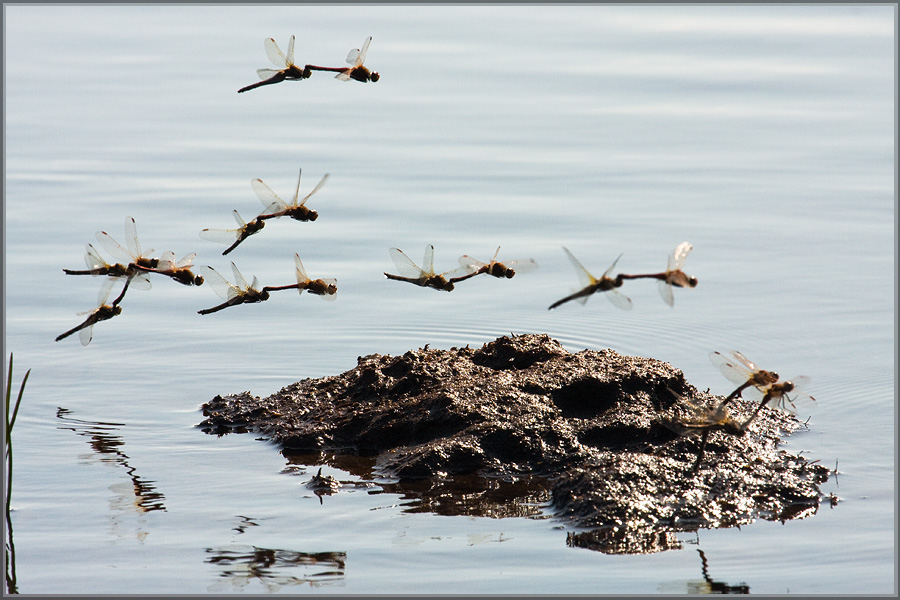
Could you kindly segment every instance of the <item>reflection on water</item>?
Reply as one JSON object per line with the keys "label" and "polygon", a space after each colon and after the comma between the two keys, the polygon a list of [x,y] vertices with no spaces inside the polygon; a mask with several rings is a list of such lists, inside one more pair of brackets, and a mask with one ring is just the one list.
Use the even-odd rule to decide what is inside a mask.
{"label": "reflection on water", "polygon": [[[123,437],[116,432],[125,424],[82,420],[72,417],[68,409],[58,408],[56,417],[62,422],[56,427],[61,430],[70,430],[81,436],[89,438],[88,443],[100,462],[122,467],[128,475],[130,482],[115,483],[109,487],[114,496],[110,499],[111,517],[114,532],[122,538],[126,535],[120,531],[127,516],[135,514],[140,515],[154,511],[165,511],[164,495],[155,488],[153,481],[145,480],[137,473],[137,469],[130,464],[130,459],[122,450],[125,443]],[[141,524],[132,534],[140,540],[144,539],[148,534]]]}
{"label": "reflection on water", "polygon": [[742,583],[738,585],[732,585],[719,581],[715,581],[709,576],[708,569],[708,561],[703,550],[697,549],[702,561],[702,581],[689,581],[687,584],[687,592],[690,594],[749,594],[750,590],[749,585]]}
{"label": "reflection on water", "polygon": [[651,526],[623,526],[621,527],[610,527],[580,532],[568,532],[566,542],[569,547],[577,547],[602,552],[606,554],[647,554],[683,548],[676,531],[661,531]]}
{"label": "reflection on water", "polygon": [[227,581],[211,586],[209,591],[223,591],[230,587],[240,591],[257,579],[270,592],[278,591],[280,587],[308,584],[312,587],[337,584],[343,580],[346,560],[346,552],[317,552],[313,553],[276,549],[262,548],[254,546],[233,545],[228,547],[204,549],[207,555],[205,562],[216,566],[220,569],[219,576]]}

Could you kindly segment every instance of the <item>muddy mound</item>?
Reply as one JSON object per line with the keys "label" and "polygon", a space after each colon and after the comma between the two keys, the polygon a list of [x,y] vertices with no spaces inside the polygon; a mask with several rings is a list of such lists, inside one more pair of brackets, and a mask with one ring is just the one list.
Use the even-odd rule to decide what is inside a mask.
{"label": "muddy mound", "polygon": [[[480,348],[422,349],[395,356],[376,354],[358,358],[357,367],[339,375],[297,382],[264,399],[246,393],[216,397],[203,406],[202,430],[214,434],[252,431],[280,445],[287,454],[355,455],[374,459],[374,475],[412,482],[427,481],[430,492],[453,493],[453,482],[472,475],[487,481],[538,480],[547,491],[555,515],[586,531],[571,532],[568,543],[610,552],[648,552],[674,547],[674,532],[745,524],[758,518],[783,520],[807,516],[816,510],[822,497],[817,485],[827,479],[829,470],[778,449],[779,437],[802,427],[798,420],[766,408],[741,438],[718,430],[711,434],[698,472],[691,472],[699,444],[698,438],[676,434],[665,423],[685,410],[673,391],[696,403],[713,405],[723,398],[697,391],[674,366],[654,359],[624,356],[611,350],[570,352],[545,334],[498,338]],[[739,398],[730,406],[734,412],[750,415],[755,405]]]}

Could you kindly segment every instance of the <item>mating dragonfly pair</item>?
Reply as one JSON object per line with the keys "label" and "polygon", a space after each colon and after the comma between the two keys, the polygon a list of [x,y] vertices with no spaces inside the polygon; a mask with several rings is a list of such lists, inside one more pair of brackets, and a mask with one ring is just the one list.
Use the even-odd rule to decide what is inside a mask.
{"label": "mating dragonfly pair", "polygon": [[630,275],[626,274],[618,274],[614,278],[609,276],[622,255],[618,257],[599,279],[594,277],[575,257],[567,248],[563,247],[579,278],[582,288],[550,305],[547,309],[553,309],[570,300],[578,300],[583,305],[593,293],[606,292],[609,300],[620,309],[627,310],[632,309],[632,300],[618,291],[626,279],[650,278],[659,280],[659,292],[664,301],[670,306],[674,306],[673,287],[696,287],[698,283],[697,278],[686,275],[682,270],[687,256],[692,249],[690,242],[681,242],[669,257],[667,270],[659,273]]}
{"label": "mating dragonfly pair", "polygon": [[[816,399],[800,390],[809,382],[809,377],[801,376],[783,381],[776,372],[761,369],[740,352],[733,350],[727,356],[719,352],[710,352],[709,359],[729,380],[739,386],[714,407],[703,406],[692,402],[670,389],[672,394],[687,405],[691,414],[686,418],[664,419],[663,424],[680,435],[702,435],[696,460],[690,471],[695,473],[699,467],[709,435],[712,431],[720,430],[736,436],[743,436],[751,422],[756,418],[763,407],[769,405],[794,416],[811,408]],[[745,392],[751,399],[759,402],[750,417],[743,421],[736,420],[729,413],[727,405],[736,398]]]}
{"label": "mating dragonfly pair", "polygon": [[[148,274],[155,273],[166,276],[184,285],[202,285],[204,277],[194,274],[191,270],[196,253],[190,253],[177,262],[173,251],[166,251],[157,258],[149,257],[153,250],[143,250],[137,236],[136,225],[133,218],[129,217],[125,221],[127,249],[104,231],[97,231],[96,236],[98,241],[105,250],[122,263],[108,263],[92,244],[87,244],[84,258],[87,270],[62,269],[66,274],[75,275],[109,276],[101,287],[98,297],[98,307],[85,313],[78,313],[88,315],[84,322],[55,338],[59,341],[79,331],[82,345],[86,345],[91,341],[93,325],[101,321],[110,319],[122,313],[121,303],[129,287],[145,290],[152,288]],[[125,280],[122,290],[112,303],[107,305],[115,280]]]}
{"label": "mating dragonfly pair", "polygon": [[260,289],[258,279],[254,276],[250,285],[232,261],[231,265],[235,283],[231,283],[210,266],[201,267],[206,273],[208,282],[213,291],[222,298],[225,302],[211,308],[199,310],[199,314],[206,315],[235,305],[261,302],[270,299],[270,292],[291,289],[297,289],[300,294],[305,290],[311,294],[317,295],[326,300],[336,300],[337,286],[337,279],[329,278],[317,279],[313,280],[308,276],[299,256],[296,252],[294,255],[296,283],[282,286],[266,286]]}
{"label": "mating dragonfly pair", "polygon": [[368,48],[372,40],[371,36],[366,39],[360,49],[354,49],[350,51],[346,60],[350,67],[325,67],[308,64],[301,68],[294,63],[294,52],[295,36],[292,35],[289,41],[287,55],[283,53],[273,38],[267,38],[264,43],[265,49],[269,60],[279,69],[258,69],[257,73],[262,81],[240,88],[237,93],[242,93],[261,86],[274,84],[287,80],[299,81],[311,77],[312,71],[337,72],[336,78],[343,81],[356,80],[364,83],[369,81],[377,82],[381,76],[376,72],[370,71],[364,64]]}
{"label": "mating dragonfly pair", "polygon": [[231,229],[203,229],[200,233],[201,238],[212,242],[231,244],[222,254],[227,255],[246,239],[262,230],[266,220],[283,217],[287,217],[297,221],[308,222],[315,221],[318,217],[318,212],[305,206],[306,202],[323,186],[329,177],[327,172],[317,184],[303,199],[299,198],[300,181],[302,176],[302,169],[300,169],[295,195],[290,203],[284,201],[266,184],[259,178],[251,179],[251,185],[264,207],[263,211],[248,223],[243,220],[237,210],[233,210],[233,216],[239,227]]}
{"label": "mating dragonfly pair", "polygon": [[485,274],[498,278],[512,278],[517,271],[527,272],[537,267],[535,259],[520,259],[501,262],[496,260],[499,253],[499,247],[490,261],[486,264],[467,255],[461,256],[458,260],[460,267],[438,274],[434,272],[433,260],[434,250],[433,245],[429,244],[426,248],[421,268],[417,265],[398,248],[389,248],[390,255],[400,274],[396,275],[385,272],[384,274],[388,279],[408,282],[421,287],[429,287],[444,291],[452,291],[457,283],[481,274]]}

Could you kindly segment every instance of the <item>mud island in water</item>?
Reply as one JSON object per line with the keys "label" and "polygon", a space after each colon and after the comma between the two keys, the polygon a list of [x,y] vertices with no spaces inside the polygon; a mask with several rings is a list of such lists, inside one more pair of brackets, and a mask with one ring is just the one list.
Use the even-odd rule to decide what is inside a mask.
{"label": "mud island in water", "polygon": [[[376,484],[386,491],[420,498],[426,510],[456,514],[546,516],[546,507],[572,527],[567,543],[607,552],[652,552],[680,546],[676,532],[743,525],[759,518],[784,521],[813,515],[823,498],[818,485],[828,479],[829,469],[778,448],[780,437],[804,426],[795,418],[765,407],[742,436],[712,431],[698,471],[692,472],[700,437],[678,435],[664,423],[684,408],[673,392],[708,407],[722,400],[687,383],[681,371],[656,359],[624,356],[612,350],[569,352],[547,335],[528,334],[496,339],[480,348],[422,349],[395,356],[375,354],[358,358],[357,367],[339,375],[297,382],[264,399],[245,393],[216,397],[202,407],[205,419],[199,426],[210,434],[253,431],[280,445],[286,455],[313,455],[364,477],[387,479]],[[740,398],[728,405],[733,413],[750,415],[757,404]]]}

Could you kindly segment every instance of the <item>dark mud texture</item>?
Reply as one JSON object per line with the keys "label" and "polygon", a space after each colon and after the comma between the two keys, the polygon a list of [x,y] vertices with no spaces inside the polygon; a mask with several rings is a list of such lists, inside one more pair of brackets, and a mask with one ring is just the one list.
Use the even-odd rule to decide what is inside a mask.
{"label": "dark mud texture", "polygon": [[[480,348],[422,349],[395,356],[375,354],[359,358],[356,367],[339,375],[297,382],[264,399],[247,393],[216,397],[203,406],[202,430],[212,434],[252,431],[280,445],[286,454],[371,457],[374,476],[408,482],[431,497],[471,494],[472,476],[485,482],[482,491],[507,483],[529,482],[528,502],[541,497],[554,516],[569,524],[568,544],[613,553],[652,552],[680,546],[676,532],[743,525],[759,518],[784,521],[814,514],[823,498],[818,486],[828,479],[829,469],[779,448],[780,437],[804,426],[796,419],[765,407],[743,437],[712,431],[698,472],[691,473],[700,438],[678,435],[663,425],[664,420],[686,414],[684,406],[669,389],[697,403],[713,405],[723,398],[696,390],[673,365],[653,359],[624,356],[612,350],[569,352],[550,336],[529,334],[496,339]],[[756,405],[739,398],[730,406],[737,419],[750,414]],[[464,489],[454,490],[454,481],[466,481]],[[545,494],[534,494],[534,481]]]}

